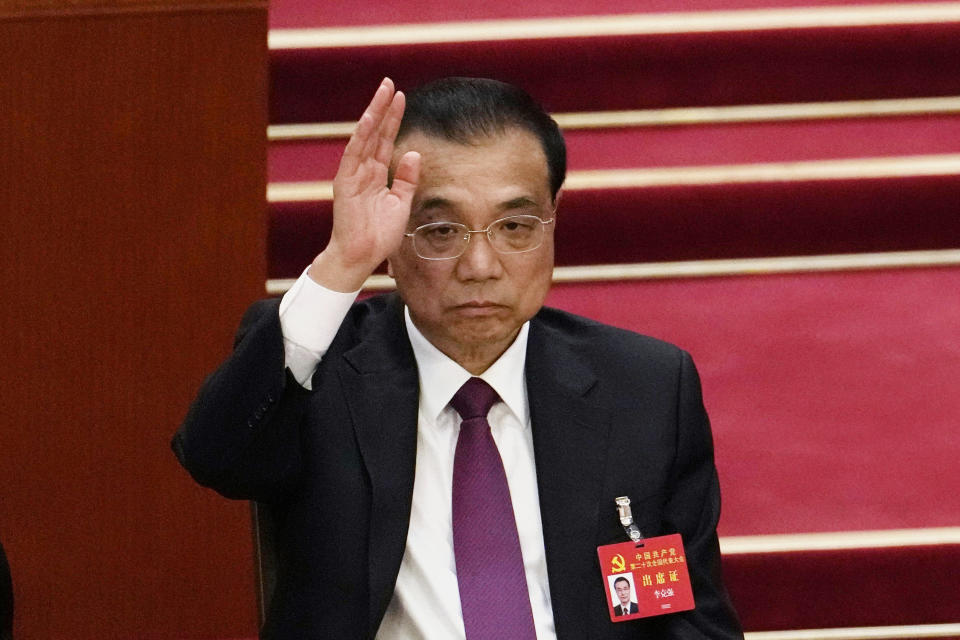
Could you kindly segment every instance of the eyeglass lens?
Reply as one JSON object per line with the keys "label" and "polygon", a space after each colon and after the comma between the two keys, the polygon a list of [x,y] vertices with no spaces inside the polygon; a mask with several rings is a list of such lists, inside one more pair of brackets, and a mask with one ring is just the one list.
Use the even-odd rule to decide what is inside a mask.
{"label": "eyeglass lens", "polygon": [[[536,249],[542,243],[544,222],[538,216],[528,215],[518,215],[497,220],[490,224],[487,229],[479,232],[486,232],[488,239],[495,250],[502,253],[518,253]],[[457,258],[464,252],[472,233],[464,224],[449,222],[437,222],[418,227],[413,234],[414,248],[419,256],[429,259]]]}

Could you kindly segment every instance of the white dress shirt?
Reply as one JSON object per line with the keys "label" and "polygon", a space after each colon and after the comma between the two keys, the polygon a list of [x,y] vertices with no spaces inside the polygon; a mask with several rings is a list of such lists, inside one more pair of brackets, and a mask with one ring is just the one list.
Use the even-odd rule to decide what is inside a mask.
{"label": "white dress shirt", "polygon": [[[413,639],[453,639],[465,637],[453,547],[451,494],[454,456],[461,418],[448,403],[471,374],[432,345],[415,326],[405,308],[405,322],[419,370],[420,395],[415,476],[410,521],[405,550],[394,593],[377,634],[378,640]],[[514,511],[537,636],[541,640],[556,639],[548,582],[524,369],[529,326],[527,322],[506,352],[480,376],[497,391],[502,401],[492,407],[487,417],[503,462]],[[311,377],[357,294],[334,293],[310,280],[305,271],[281,301],[280,314],[287,364],[298,381],[308,389]]]}

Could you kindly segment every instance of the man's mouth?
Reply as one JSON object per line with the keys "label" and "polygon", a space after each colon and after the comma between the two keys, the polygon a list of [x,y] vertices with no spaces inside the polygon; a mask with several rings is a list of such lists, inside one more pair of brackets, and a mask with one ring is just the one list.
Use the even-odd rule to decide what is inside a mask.
{"label": "man's mouth", "polygon": [[493,314],[501,310],[503,306],[492,301],[480,300],[472,300],[455,306],[455,310],[459,313],[470,316],[483,316]]}

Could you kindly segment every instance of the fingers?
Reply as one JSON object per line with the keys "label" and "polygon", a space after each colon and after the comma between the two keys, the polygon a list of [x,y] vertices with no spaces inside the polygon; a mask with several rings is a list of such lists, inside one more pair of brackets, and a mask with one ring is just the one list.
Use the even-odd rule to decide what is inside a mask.
{"label": "fingers", "polygon": [[395,94],[393,82],[388,78],[384,78],[374,95],[370,103],[359,120],[341,158],[340,170],[348,175],[353,173],[365,159],[372,156],[376,150],[379,143],[379,137],[377,133],[394,100]]}
{"label": "fingers", "polygon": [[394,144],[402,119],[405,108],[405,95],[398,90],[394,95],[380,127],[380,133],[375,155],[377,161],[385,165],[389,165],[392,159]]}
{"label": "fingers", "polygon": [[380,137],[377,135],[382,129],[385,118],[395,97],[395,92],[393,83],[389,78],[385,78],[378,89],[366,112],[372,116],[374,121],[374,128],[372,134],[368,136],[365,141],[362,153],[364,158],[373,157],[379,144]]}
{"label": "fingers", "polygon": [[354,173],[362,162],[362,157],[361,153],[366,139],[370,134],[373,127],[373,119],[369,114],[364,113],[355,127],[354,131],[345,148],[339,166],[338,174],[349,175]]}

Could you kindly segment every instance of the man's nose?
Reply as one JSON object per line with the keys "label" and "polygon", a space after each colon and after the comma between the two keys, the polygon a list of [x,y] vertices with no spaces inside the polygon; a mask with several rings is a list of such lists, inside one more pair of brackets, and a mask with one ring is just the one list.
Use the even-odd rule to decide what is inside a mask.
{"label": "man's nose", "polygon": [[499,277],[502,267],[500,260],[500,255],[492,246],[487,233],[473,233],[463,253],[459,258],[457,264],[457,275],[462,280],[482,280]]}

